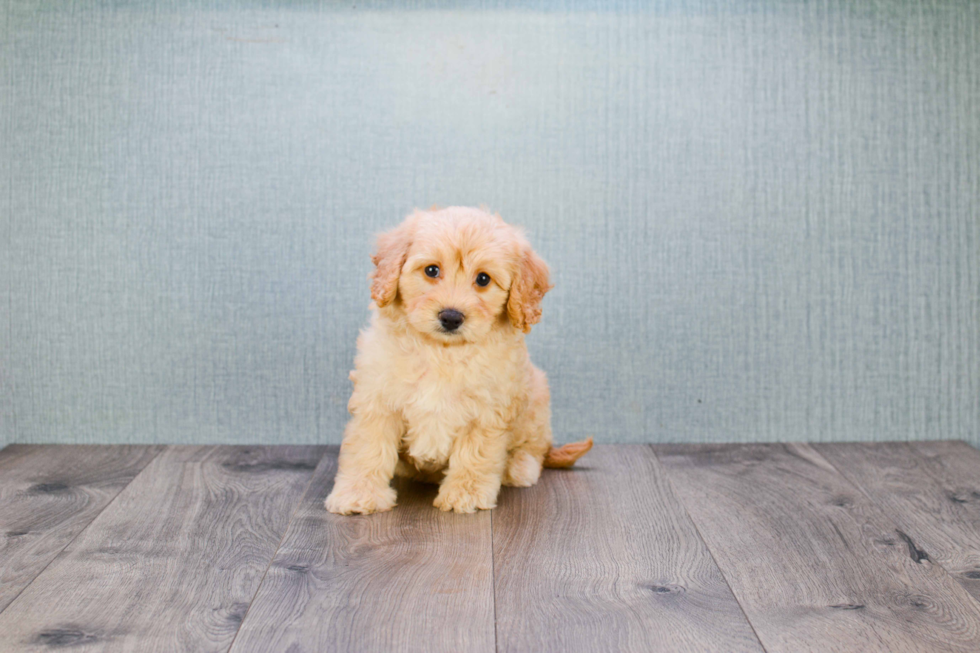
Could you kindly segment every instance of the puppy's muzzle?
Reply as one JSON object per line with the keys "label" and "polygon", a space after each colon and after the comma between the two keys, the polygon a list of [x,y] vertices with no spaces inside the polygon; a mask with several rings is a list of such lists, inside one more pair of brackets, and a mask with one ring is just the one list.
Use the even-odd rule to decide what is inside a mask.
{"label": "puppy's muzzle", "polygon": [[464,320],[464,314],[452,308],[442,310],[438,315],[439,320],[444,330],[448,332],[452,332],[458,329],[462,324]]}

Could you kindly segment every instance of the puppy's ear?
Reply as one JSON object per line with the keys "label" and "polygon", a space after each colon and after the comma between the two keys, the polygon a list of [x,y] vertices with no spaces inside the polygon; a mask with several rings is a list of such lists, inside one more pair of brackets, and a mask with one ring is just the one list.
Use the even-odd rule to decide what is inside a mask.
{"label": "puppy's ear", "polygon": [[377,241],[377,252],[371,256],[376,268],[372,275],[371,296],[379,308],[386,306],[394,300],[397,294],[399,277],[412,241],[412,231],[408,220],[398,227],[391,231],[379,235]]}
{"label": "puppy's ear", "polygon": [[545,294],[553,287],[550,283],[548,265],[529,247],[525,247],[517,272],[512,282],[507,305],[507,311],[512,324],[516,328],[526,333],[530,332],[531,326],[539,321],[541,316],[541,302]]}

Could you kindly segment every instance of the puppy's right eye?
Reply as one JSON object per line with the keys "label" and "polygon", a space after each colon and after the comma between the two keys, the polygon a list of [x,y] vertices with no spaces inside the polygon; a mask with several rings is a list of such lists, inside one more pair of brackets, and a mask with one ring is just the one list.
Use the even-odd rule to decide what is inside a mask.
{"label": "puppy's right eye", "polygon": [[431,278],[437,278],[439,275],[439,267],[435,265],[430,265],[426,267],[424,271],[427,276]]}

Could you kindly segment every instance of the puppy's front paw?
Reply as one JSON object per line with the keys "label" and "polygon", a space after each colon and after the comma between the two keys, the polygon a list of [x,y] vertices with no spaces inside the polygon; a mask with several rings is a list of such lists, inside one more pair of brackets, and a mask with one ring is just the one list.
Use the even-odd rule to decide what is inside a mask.
{"label": "puppy's front paw", "polygon": [[348,515],[357,513],[366,514],[391,510],[396,504],[396,492],[392,487],[336,486],[326,499],[324,504],[327,510],[336,514]]}
{"label": "puppy's front paw", "polygon": [[433,505],[443,511],[453,511],[459,513],[472,513],[479,509],[489,510],[496,507],[496,492],[484,491],[472,491],[459,485],[443,485],[441,487]]}

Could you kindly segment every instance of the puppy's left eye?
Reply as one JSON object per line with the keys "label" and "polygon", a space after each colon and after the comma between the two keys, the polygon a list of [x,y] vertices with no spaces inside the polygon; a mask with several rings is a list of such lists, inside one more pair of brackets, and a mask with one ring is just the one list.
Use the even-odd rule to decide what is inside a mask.
{"label": "puppy's left eye", "polygon": [[426,267],[424,271],[427,276],[431,278],[437,278],[439,275],[439,267],[435,265],[430,265]]}
{"label": "puppy's left eye", "polygon": [[491,280],[490,276],[482,272],[477,275],[476,280],[476,284],[481,287],[485,287],[489,284]]}

